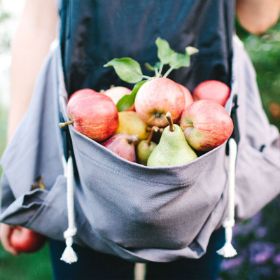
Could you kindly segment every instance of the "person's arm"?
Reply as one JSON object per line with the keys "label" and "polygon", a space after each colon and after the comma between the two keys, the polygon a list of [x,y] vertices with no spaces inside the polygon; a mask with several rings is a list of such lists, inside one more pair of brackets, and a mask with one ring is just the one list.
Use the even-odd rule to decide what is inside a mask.
{"label": "person's arm", "polygon": [[11,98],[9,119],[8,132],[8,141],[10,140],[18,124],[28,107],[33,91],[34,84],[40,68],[52,42],[55,38],[56,34],[57,16],[57,9],[55,0],[26,0],[23,14],[13,41],[12,48],[11,82]]}
{"label": "person's arm", "polygon": [[[9,116],[8,129],[8,142],[10,141],[20,121],[27,110],[33,91],[36,78],[44,60],[49,50],[51,42],[55,39],[56,35],[57,20],[58,16],[57,13],[56,0],[26,0],[24,10],[12,44],[11,84],[11,92]],[[13,228],[7,225],[1,224],[0,229],[0,237],[3,247],[9,252],[13,254],[17,254],[16,250],[11,245],[9,241]]]}
{"label": "person's arm", "polygon": [[280,0],[237,0],[236,5],[236,11],[238,20],[242,27],[251,33],[258,35],[264,33],[265,31],[276,23],[279,17],[280,13]]}

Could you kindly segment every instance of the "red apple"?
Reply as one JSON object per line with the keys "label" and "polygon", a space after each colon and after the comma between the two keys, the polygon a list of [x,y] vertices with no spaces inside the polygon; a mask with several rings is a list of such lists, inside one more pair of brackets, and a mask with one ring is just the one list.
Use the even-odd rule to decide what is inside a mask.
{"label": "red apple", "polygon": [[152,126],[163,127],[169,124],[165,116],[167,112],[170,112],[174,121],[179,118],[184,108],[185,104],[185,99],[184,94],[180,87],[177,83],[167,78],[153,78],[145,83],[139,90],[136,97],[135,102],[135,107],[136,111],[139,115],[148,125]]}
{"label": "red apple", "polygon": [[118,112],[116,107],[112,100],[107,96],[103,94],[98,93],[93,90],[89,89],[83,89],[76,92],[71,96],[67,106],[67,112],[69,117],[73,122],[74,128],[81,133],[96,141],[100,142],[105,140],[115,133],[118,127]]}
{"label": "red apple", "polygon": [[195,101],[198,100],[211,100],[216,102],[222,105],[223,106],[225,105],[230,95],[230,88],[224,83],[220,81],[214,80],[206,80],[198,85],[194,90],[193,93],[193,97]]}
{"label": "red apple", "polygon": [[18,227],[14,228],[10,237],[10,241],[11,245],[17,252],[21,252],[28,253],[34,252],[42,248],[45,243],[45,237],[40,234],[23,227]]}
{"label": "red apple", "polygon": [[106,147],[106,148],[110,150],[114,153],[123,158],[129,161],[136,162],[135,144],[137,143],[137,137],[132,135],[124,134],[116,134],[102,144]]}
{"label": "red apple", "polygon": [[191,92],[190,93],[189,89],[182,85],[178,83],[179,87],[180,87],[184,94],[185,100],[185,105],[184,109],[186,108],[193,103],[193,98]]}
{"label": "red apple", "polygon": [[224,107],[217,103],[213,101],[207,100],[199,100],[201,101],[196,101],[187,108],[183,113],[181,118],[180,125],[184,132],[187,141],[195,150],[200,151],[208,151],[222,144],[229,138],[232,133],[233,129],[233,124],[232,120],[229,115],[226,111]]}

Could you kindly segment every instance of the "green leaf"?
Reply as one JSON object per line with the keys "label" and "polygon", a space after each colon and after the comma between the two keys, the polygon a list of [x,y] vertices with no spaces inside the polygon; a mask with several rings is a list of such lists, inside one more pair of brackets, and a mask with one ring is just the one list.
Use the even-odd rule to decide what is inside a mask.
{"label": "green leaf", "polygon": [[190,65],[190,54],[189,56],[187,49],[185,53],[186,54],[178,53],[174,53],[171,57],[169,64],[170,64],[171,68],[176,69],[178,69],[182,67],[189,67]]}
{"label": "green leaf", "polygon": [[159,70],[162,64],[163,63],[157,62],[156,62],[154,66],[154,68]]}
{"label": "green leaf", "polygon": [[155,69],[156,68],[149,63],[145,63],[145,65],[146,69],[150,71],[154,71]]}
{"label": "green leaf", "polygon": [[[148,63],[145,63],[145,66],[148,71],[151,71],[155,72],[155,76],[158,77],[162,74],[160,73],[163,66],[161,62],[156,62],[154,66]],[[144,76],[143,76],[144,78],[146,77]]]}
{"label": "green leaf", "polygon": [[156,43],[158,50],[157,55],[160,60],[162,64],[168,64],[170,63],[170,59],[175,53],[170,47],[169,43],[165,40],[160,38],[157,38],[155,43]]}
{"label": "green leaf", "polygon": [[119,112],[124,111],[130,108],[134,103],[137,93],[141,87],[146,81],[141,81],[136,84],[135,85],[132,90],[130,94],[128,95],[123,96],[118,102],[117,104],[117,108]]}
{"label": "green leaf", "polygon": [[103,66],[106,67],[112,66],[119,77],[122,80],[129,83],[136,83],[142,80],[143,74],[139,63],[131,58],[127,57],[122,57],[124,58],[117,58],[113,59]]}
{"label": "green leaf", "polygon": [[179,53],[172,50],[168,42],[167,41],[160,38],[157,38],[156,43],[158,50],[158,57],[163,65],[168,64],[169,64],[172,69],[178,69],[182,67],[189,67],[190,65],[190,56],[198,52],[198,49],[197,49],[193,47],[186,47],[185,52],[186,53]]}

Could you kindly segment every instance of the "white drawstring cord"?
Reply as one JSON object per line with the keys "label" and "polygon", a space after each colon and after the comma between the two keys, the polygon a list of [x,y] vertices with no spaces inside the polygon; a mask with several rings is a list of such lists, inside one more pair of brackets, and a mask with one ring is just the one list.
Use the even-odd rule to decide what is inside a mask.
{"label": "white drawstring cord", "polygon": [[146,264],[144,263],[135,263],[134,268],[134,280],[145,280],[146,272]]}
{"label": "white drawstring cord", "polygon": [[61,257],[61,260],[69,264],[76,262],[77,262],[78,258],[75,252],[72,247],[73,243],[73,238],[76,234],[77,230],[75,226],[74,202],[74,183],[73,164],[73,160],[71,156],[69,156],[66,166],[66,168],[64,168],[64,175],[66,175],[67,181],[67,203],[68,225],[68,229],[64,232],[64,236],[66,244],[66,247]]}
{"label": "white drawstring cord", "polygon": [[237,146],[236,142],[232,137],[229,141],[229,157],[228,180],[228,210],[227,217],[224,222],[223,226],[225,229],[225,243],[223,247],[217,251],[218,254],[223,256],[227,258],[233,257],[237,255],[237,251],[235,249],[232,244],[233,228],[235,224],[235,170],[237,151]]}

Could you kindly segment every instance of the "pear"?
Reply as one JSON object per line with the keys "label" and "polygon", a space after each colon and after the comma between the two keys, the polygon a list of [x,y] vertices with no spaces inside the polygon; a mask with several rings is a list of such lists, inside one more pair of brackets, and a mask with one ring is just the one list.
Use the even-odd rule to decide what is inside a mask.
{"label": "pear", "polygon": [[148,140],[141,140],[137,146],[137,154],[138,162],[144,165],[147,165],[147,161],[154,148],[158,145],[152,141],[152,139],[155,131],[156,132],[157,132],[159,128],[157,127],[152,127],[151,131],[147,139]]}
{"label": "pear", "polygon": [[148,135],[146,131],[147,126],[146,124],[140,117],[136,112],[128,111],[123,111],[125,112],[120,112],[118,113],[119,123],[116,133],[119,134],[126,134],[133,135],[137,136],[140,140],[146,139]]}
{"label": "pear", "polygon": [[169,166],[176,166],[185,164],[190,162],[197,158],[196,154],[188,144],[185,139],[184,133],[179,125],[173,124],[172,118],[170,113],[165,114],[169,124],[165,129],[164,129],[158,145],[154,149],[148,159],[147,165],[152,167]]}

